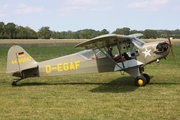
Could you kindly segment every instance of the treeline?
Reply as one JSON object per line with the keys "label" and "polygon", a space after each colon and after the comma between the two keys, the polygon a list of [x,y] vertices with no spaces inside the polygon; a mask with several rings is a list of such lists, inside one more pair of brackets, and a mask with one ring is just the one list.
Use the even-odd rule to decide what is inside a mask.
{"label": "treeline", "polygon": [[[4,22],[0,22],[0,39],[90,39],[99,36],[99,35],[108,34],[110,33],[108,30],[104,29],[100,31],[95,30],[91,29],[86,29],[75,31],[75,32],[70,30],[68,31],[64,31],[60,32],[58,31],[54,31],[50,30],[50,27],[46,26],[45,27],[41,27],[37,32],[32,29],[29,27],[27,27],[19,26],[13,23],[10,23],[4,24]],[[142,33],[143,35],[143,37],[141,38],[147,39],[166,38],[167,30],[157,30],[147,29],[143,31],[133,30],[129,29],[131,28],[123,27],[125,28],[118,28],[114,31],[111,33],[117,34],[127,35],[137,33]],[[169,36],[173,38],[180,38],[180,30],[178,29],[174,30],[168,30]]]}

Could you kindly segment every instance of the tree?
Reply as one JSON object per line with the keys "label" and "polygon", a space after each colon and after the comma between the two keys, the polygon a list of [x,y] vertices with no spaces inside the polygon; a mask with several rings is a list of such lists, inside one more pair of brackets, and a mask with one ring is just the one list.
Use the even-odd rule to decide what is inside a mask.
{"label": "tree", "polygon": [[177,30],[173,31],[173,33],[172,37],[176,38],[180,38],[180,30],[179,29],[175,29]]}
{"label": "tree", "polygon": [[8,39],[9,38],[9,34],[5,32],[4,31],[3,38]]}
{"label": "tree", "polygon": [[[79,30],[74,32],[70,30],[69,31],[65,31],[59,32],[60,31],[54,32],[56,31],[51,31],[49,27],[47,26],[40,28],[38,32],[34,31],[34,30],[27,26],[25,27],[15,25],[17,24],[11,23],[4,24],[4,22],[0,22],[0,39],[35,39],[39,38],[44,39],[50,39],[51,37],[55,39],[90,39],[96,37],[100,35],[109,34],[109,31],[105,30],[107,29],[104,29],[100,31],[99,30],[87,29]],[[167,30],[155,30],[147,29],[143,31],[134,30],[130,30],[130,28],[126,27],[122,28],[118,28],[113,32],[112,33],[116,34],[127,35],[137,33],[143,33],[143,34],[142,38],[149,39],[154,38],[152,39],[159,38],[167,38]],[[174,30],[169,30],[169,36],[175,38],[180,38],[180,30],[178,29]]]}
{"label": "tree", "polygon": [[4,24],[5,26],[4,22],[0,22],[0,32],[2,32],[4,28]]}
{"label": "tree", "polygon": [[51,30],[49,30],[50,28],[46,26],[47,27],[44,27],[40,28],[37,34],[38,34],[38,38],[43,39],[50,39],[51,37]]}
{"label": "tree", "polygon": [[144,32],[144,38],[147,39],[153,39],[151,38],[156,39],[157,37],[157,31],[156,30],[146,29]]}
{"label": "tree", "polygon": [[29,27],[28,26],[24,28],[25,27],[19,26],[18,26],[16,30],[17,31],[16,34],[16,38],[19,39],[37,39],[37,35],[36,32]]}
{"label": "tree", "polygon": [[16,30],[17,26],[13,23],[9,23],[5,25],[4,27],[4,31],[7,35],[4,36],[7,37],[9,39],[14,39],[16,36]]}
{"label": "tree", "polygon": [[0,22],[0,39],[4,38],[3,37],[4,27],[4,22]]}
{"label": "tree", "polygon": [[105,29],[103,29],[100,33],[100,35],[109,34],[109,33],[110,32]]}
{"label": "tree", "polygon": [[37,39],[37,34],[34,30],[27,26],[26,25],[25,29],[27,33],[27,38],[30,39]]}
{"label": "tree", "polygon": [[28,34],[25,28],[21,26],[20,25],[17,29],[17,31],[16,38],[21,39],[27,39],[28,38]]}
{"label": "tree", "polygon": [[70,30],[69,29],[65,38],[68,39],[73,39],[73,32]]}
{"label": "tree", "polygon": [[115,34],[128,35],[130,34],[130,28],[124,27],[125,28],[120,28],[122,29],[118,28],[117,27],[116,31],[112,32]]}
{"label": "tree", "polygon": [[130,34],[140,33],[140,32],[136,30],[132,30],[131,29]]}
{"label": "tree", "polygon": [[81,30],[77,31],[79,32],[79,38],[82,39],[90,39],[91,38],[94,31],[95,30],[89,29],[83,29],[85,30]]}

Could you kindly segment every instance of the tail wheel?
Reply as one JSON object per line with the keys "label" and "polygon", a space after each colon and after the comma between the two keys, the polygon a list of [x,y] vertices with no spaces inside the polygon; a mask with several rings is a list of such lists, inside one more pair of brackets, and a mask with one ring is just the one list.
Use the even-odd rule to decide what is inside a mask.
{"label": "tail wheel", "polygon": [[146,83],[147,85],[150,81],[150,79],[149,75],[144,73],[143,75],[146,79],[147,83]]}
{"label": "tail wheel", "polygon": [[15,82],[14,80],[11,85],[14,86],[18,85],[17,84],[16,80]]}
{"label": "tail wheel", "polygon": [[23,79],[24,78],[19,78],[21,79],[15,79],[15,81],[13,81],[11,85],[14,87],[15,86],[16,86],[19,81]]}
{"label": "tail wheel", "polygon": [[137,77],[136,77],[134,82],[136,86],[141,87],[141,86],[145,86],[147,83],[147,81],[145,77],[143,76],[139,76]]}

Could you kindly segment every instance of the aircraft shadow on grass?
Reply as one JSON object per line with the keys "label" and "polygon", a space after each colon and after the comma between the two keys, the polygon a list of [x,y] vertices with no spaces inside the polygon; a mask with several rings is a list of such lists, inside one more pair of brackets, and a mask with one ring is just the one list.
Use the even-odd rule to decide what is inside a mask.
{"label": "aircraft shadow on grass", "polygon": [[151,85],[169,85],[167,86],[172,85],[180,85],[180,83],[175,83],[177,82],[171,83],[173,82],[170,83],[166,82],[168,83],[164,83],[160,82],[162,83],[158,82],[160,83],[148,83]]}
{"label": "aircraft shadow on grass", "polygon": [[124,77],[120,77],[117,79],[113,80],[110,82],[105,83],[101,82],[62,82],[64,83],[60,82],[50,82],[52,83],[44,82],[31,82],[21,83],[16,86],[16,87],[33,86],[38,86],[55,85],[96,85],[98,86],[93,89],[88,91],[93,92],[110,92],[115,93],[126,92],[130,92],[135,90],[139,87],[134,86],[133,80],[131,76],[128,76]]}
{"label": "aircraft shadow on grass", "polygon": [[121,77],[110,82],[105,84],[102,84],[91,90],[89,91],[94,92],[101,92],[99,93],[105,92],[118,93],[131,92],[139,88],[135,86],[134,87],[134,83],[132,77],[128,76],[130,77]]}
{"label": "aircraft shadow on grass", "polygon": [[[28,82],[19,84],[15,87],[33,86],[40,86],[57,85],[68,85],[66,86],[71,85],[96,85],[98,86],[92,89],[88,91],[91,91],[89,92],[101,93],[105,92],[118,93],[122,93],[135,91],[135,90],[139,88],[135,86],[134,86],[132,77],[131,76],[127,76],[125,77],[121,77],[117,79],[113,80],[112,81],[107,83],[99,82],[62,82],[64,83],[60,82],[50,82],[52,83],[44,82],[32,82],[26,83]],[[179,85],[180,83],[156,83],[150,82],[149,85]],[[154,76],[150,76],[151,80]]]}

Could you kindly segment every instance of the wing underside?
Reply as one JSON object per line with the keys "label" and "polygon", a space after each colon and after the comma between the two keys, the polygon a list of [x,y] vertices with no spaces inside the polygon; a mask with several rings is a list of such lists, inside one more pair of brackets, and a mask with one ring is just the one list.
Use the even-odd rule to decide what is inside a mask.
{"label": "wing underside", "polygon": [[84,47],[86,49],[91,49],[100,48],[112,45],[118,44],[119,41],[119,43],[126,42],[130,41],[131,38],[141,36],[143,35],[141,34],[125,35],[109,34],[105,34],[107,35],[103,35],[89,40],[81,43],[75,46],[75,48]]}

